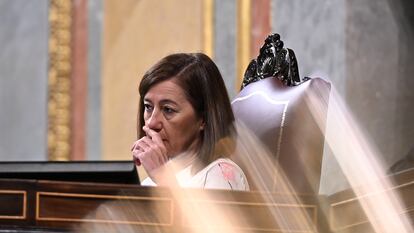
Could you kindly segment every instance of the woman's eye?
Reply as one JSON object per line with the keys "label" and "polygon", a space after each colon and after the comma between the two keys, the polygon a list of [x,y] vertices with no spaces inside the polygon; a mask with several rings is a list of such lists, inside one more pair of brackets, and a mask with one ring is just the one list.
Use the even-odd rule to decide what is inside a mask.
{"label": "woman's eye", "polygon": [[153,107],[149,104],[144,104],[144,107],[145,111],[150,112],[152,111]]}
{"label": "woman's eye", "polygon": [[164,107],[163,110],[166,114],[171,114],[177,112],[172,108],[168,107]]}

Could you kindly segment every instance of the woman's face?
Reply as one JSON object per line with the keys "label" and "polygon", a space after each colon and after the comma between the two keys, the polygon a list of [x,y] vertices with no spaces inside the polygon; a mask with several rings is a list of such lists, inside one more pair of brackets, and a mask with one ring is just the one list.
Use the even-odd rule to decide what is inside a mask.
{"label": "woman's face", "polygon": [[144,117],[145,125],[151,129],[159,133],[166,147],[167,151],[169,157],[173,157],[185,151],[194,150],[198,144],[201,136],[200,132],[203,130],[203,120],[198,117],[194,109],[186,97],[182,88],[175,83],[173,78],[156,84],[150,88],[144,97]]}

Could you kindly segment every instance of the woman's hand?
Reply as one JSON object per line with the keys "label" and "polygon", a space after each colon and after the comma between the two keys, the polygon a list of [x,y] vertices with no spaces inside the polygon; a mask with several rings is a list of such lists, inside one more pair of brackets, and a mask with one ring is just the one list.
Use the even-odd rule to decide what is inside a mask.
{"label": "woman's hand", "polygon": [[168,161],[167,150],[162,140],[160,135],[155,131],[151,129],[144,125],[143,129],[147,136],[145,136],[135,142],[131,150],[133,155],[134,160],[136,165],[142,165],[146,171],[153,181],[157,183],[158,173],[160,173],[161,167]]}

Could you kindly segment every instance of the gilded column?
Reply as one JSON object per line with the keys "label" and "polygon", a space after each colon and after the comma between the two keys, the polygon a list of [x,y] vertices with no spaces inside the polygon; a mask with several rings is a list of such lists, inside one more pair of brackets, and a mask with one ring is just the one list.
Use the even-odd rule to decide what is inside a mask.
{"label": "gilded column", "polygon": [[244,72],[248,65],[251,59],[250,55],[251,33],[250,34],[251,26],[251,0],[238,0],[237,3],[237,57],[237,73],[236,88],[240,88],[243,78]]}
{"label": "gilded column", "polygon": [[213,59],[214,57],[214,0],[203,0],[203,45],[205,54],[206,54]]}
{"label": "gilded column", "polygon": [[48,92],[48,156],[49,160],[68,160],[70,155],[70,138],[71,134],[70,121],[70,108],[71,102],[70,93],[71,79],[70,81],[71,69],[71,41],[72,9],[72,1],[62,0],[51,0],[49,8],[49,25],[50,30],[49,43],[49,51]]}

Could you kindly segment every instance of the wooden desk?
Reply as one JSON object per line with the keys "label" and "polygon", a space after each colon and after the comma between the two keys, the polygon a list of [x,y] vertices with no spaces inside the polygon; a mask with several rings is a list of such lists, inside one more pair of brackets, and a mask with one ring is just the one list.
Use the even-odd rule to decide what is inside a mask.
{"label": "wooden desk", "polygon": [[[389,196],[392,192],[401,199],[402,208],[399,213],[400,217],[404,214],[408,214],[408,218],[412,226],[414,222],[414,169],[410,169],[385,178],[392,182],[394,184],[388,189],[378,192],[373,191],[361,196],[357,196],[356,194],[361,187],[340,192],[328,197],[328,208],[327,210],[328,216],[327,220],[330,226],[331,232],[340,233],[373,233],[375,232],[361,204],[362,201],[367,201],[367,199],[374,200],[384,194]],[[379,219],[375,219],[375,221],[390,221],[385,217],[380,217]],[[378,206],[372,206],[372,208],[378,207],[382,203],[378,203]],[[386,216],[387,212],[381,215]],[[377,209],[376,211],[382,211]]]}
{"label": "wooden desk", "polygon": [[[274,232],[288,232],[357,233],[361,232],[368,233],[374,231],[361,205],[360,201],[378,194],[370,193],[363,196],[356,197],[354,190],[347,190],[328,197],[312,195],[298,195],[299,203],[292,199],[292,195],[274,193],[244,192],[211,190],[207,191],[199,190],[191,190],[191,194],[184,199],[178,200],[176,193],[168,189],[159,187],[144,187],[137,185],[34,180],[0,179],[0,232],[6,232],[11,229],[15,232],[63,232],[70,231],[79,232],[83,224],[96,230],[88,232],[99,232],[103,229],[108,232],[177,232],[186,232],[190,229],[196,229],[201,226],[193,221],[189,221],[187,216],[180,210],[189,203],[196,204],[197,207],[209,213],[211,208],[219,206],[224,219],[232,227],[231,231],[217,224],[217,232]],[[414,170],[410,170],[388,177],[396,184],[384,193],[396,191],[401,198],[404,208],[400,214],[407,214],[412,221],[414,217]],[[296,221],[302,212],[313,226],[289,224],[290,221]],[[238,213],[237,221],[228,217],[234,213]],[[211,220],[214,214],[209,214],[205,218]],[[387,219],[379,219],[376,221],[387,221]],[[283,223],[289,225],[289,230]]]}
{"label": "wooden desk", "polygon": [[[316,228],[319,228],[320,212],[318,205],[318,199],[314,196],[299,196],[302,200],[301,204],[290,202],[290,195],[274,194],[266,194],[255,192],[243,192],[211,190],[212,191],[191,190],[191,196],[180,203],[169,189],[157,187],[143,187],[136,185],[125,185],[67,182],[24,180],[10,180],[2,179],[0,183],[0,224],[4,228],[13,228],[18,227],[23,232],[35,229],[58,232],[73,230],[77,232],[81,224],[88,224],[100,228],[109,229],[113,228],[128,229],[149,232],[185,232],[189,229],[200,227],[195,222],[187,220],[180,210],[185,203],[194,203],[202,210],[208,211],[212,207],[219,206],[226,219],[231,214],[237,213],[241,221],[235,222],[229,218],[228,222],[234,230],[240,230],[244,232],[276,232],[283,230],[275,219],[275,212],[279,219],[294,219],[298,214],[302,210]],[[315,232],[317,229],[304,226],[296,226],[289,231],[283,232]],[[217,232],[226,232],[230,230],[217,226]],[[211,194],[208,198],[203,197],[206,193]],[[105,211],[111,208],[111,214]]]}

